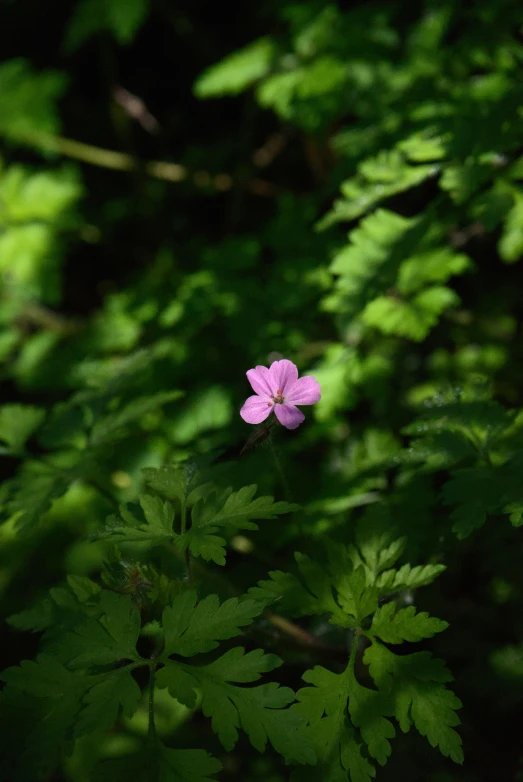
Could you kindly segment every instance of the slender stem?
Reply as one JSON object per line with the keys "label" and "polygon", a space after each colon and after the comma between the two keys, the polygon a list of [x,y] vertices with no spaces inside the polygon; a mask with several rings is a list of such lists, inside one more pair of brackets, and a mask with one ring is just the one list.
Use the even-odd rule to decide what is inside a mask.
{"label": "slender stem", "polygon": [[148,737],[151,742],[156,742],[156,730],[154,708],[155,675],[156,664],[151,662],[149,681],[148,696],[148,712],[149,720]]}
{"label": "slender stem", "polygon": [[181,503],[181,536],[185,535],[187,528],[187,507],[186,502],[184,499]]}
{"label": "slender stem", "polygon": [[[186,500],[184,499],[181,503],[181,535],[185,535],[187,528],[187,509]],[[192,583],[192,573],[191,560],[190,553],[188,545],[185,549],[184,556],[188,579],[189,583]]]}
{"label": "slender stem", "polygon": [[94,489],[110,503],[112,507],[118,509],[119,503],[104,486],[100,484],[96,481],[91,478],[88,482]]}
{"label": "slender stem", "polygon": [[[211,187],[220,191],[229,191],[233,185],[233,178],[227,173],[212,174],[206,171],[190,171],[180,164],[167,161],[142,161],[126,153],[98,147],[72,139],[41,133],[35,133],[26,136],[27,142],[41,149],[55,152],[64,156],[84,162],[88,164],[119,171],[135,171],[141,168],[151,177],[174,183],[181,182],[190,178],[196,186],[206,188]],[[246,185],[247,190],[256,195],[270,197],[277,193],[278,189],[273,183],[255,177],[250,179]]]}
{"label": "slender stem", "polygon": [[281,462],[274,444],[272,438],[269,438],[269,444],[273,457],[287,501],[291,504],[293,502],[292,497],[288,483],[284,472],[282,467]]}
{"label": "slender stem", "polygon": [[350,653],[349,662],[349,668],[354,672],[357,649],[358,649],[361,632],[359,628],[356,628],[354,632],[353,640]]}
{"label": "slender stem", "polygon": [[[277,471],[278,472],[282,487],[286,498],[289,503],[293,502],[291,491],[279,457],[275,446],[271,437],[269,439],[269,446],[271,450]],[[300,516],[295,514],[295,518],[298,536],[303,539],[305,539],[305,533]]]}

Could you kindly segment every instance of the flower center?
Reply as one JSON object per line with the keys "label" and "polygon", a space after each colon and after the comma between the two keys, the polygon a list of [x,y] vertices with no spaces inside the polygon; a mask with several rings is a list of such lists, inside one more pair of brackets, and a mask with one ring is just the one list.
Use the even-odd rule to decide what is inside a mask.
{"label": "flower center", "polygon": [[279,388],[276,392],[276,394],[272,396],[272,398],[275,404],[283,404],[284,402],[284,398],[281,390]]}

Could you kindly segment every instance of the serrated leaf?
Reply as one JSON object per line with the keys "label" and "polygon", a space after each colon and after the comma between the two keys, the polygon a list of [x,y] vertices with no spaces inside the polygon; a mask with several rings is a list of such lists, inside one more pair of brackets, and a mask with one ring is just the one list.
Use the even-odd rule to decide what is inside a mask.
{"label": "serrated leaf", "polygon": [[127,435],[130,426],[135,426],[149,413],[156,410],[162,406],[179,398],[183,395],[181,391],[162,392],[147,396],[135,398],[121,409],[110,413],[97,421],[91,430],[90,440],[93,445],[101,445],[114,442]]}
{"label": "serrated leaf", "polygon": [[454,711],[461,707],[461,701],[449,690],[442,683],[452,681],[452,677],[442,662],[426,652],[402,656],[396,655],[378,643],[374,643],[365,651],[364,662],[368,664],[371,675],[378,686],[384,689],[394,703],[394,714],[404,732],[408,731],[413,723],[422,736],[426,736],[432,746],[439,748],[442,753],[460,764],[463,760],[460,737],[453,728],[461,723]]}
{"label": "serrated leaf", "polygon": [[37,525],[50,509],[55,499],[64,495],[73,479],[74,470],[59,472],[43,462],[26,461],[22,465],[20,470],[15,478],[7,484],[8,489],[6,506],[5,511],[8,518],[16,518],[16,524],[22,531]]}
{"label": "serrated leaf", "polygon": [[374,614],[369,632],[380,637],[384,642],[394,644],[409,641],[413,642],[433,637],[437,633],[443,631],[448,627],[448,623],[430,616],[425,612],[416,613],[416,607],[410,606],[397,610],[395,603],[390,602],[381,606]]}
{"label": "serrated leaf", "polygon": [[48,655],[39,655],[34,662],[25,661],[17,668],[10,668],[3,672],[0,678],[7,683],[0,696],[0,724],[3,740],[0,774],[6,779],[16,779],[22,782],[50,777],[55,769],[65,742],[71,739],[71,731],[81,704],[81,700],[85,691],[90,685],[90,679],[82,673],[72,672]]}
{"label": "serrated leaf", "polygon": [[51,697],[73,693],[83,690],[90,683],[81,674],[67,670],[60,662],[50,655],[46,654],[39,654],[35,661],[22,661],[19,667],[12,667],[5,670],[0,676],[1,680],[25,693],[39,697]]}
{"label": "serrated leaf", "polygon": [[493,469],[485,467],[473,467],[454,471],[450,480],[443,486],[441,494],[445,505],[458,504],[457,508],[452,512],[451,517],[453,522],[452,529],[460,539],[465,538],[485,523],[488,514],[498,511],[503,496],[500,491],[500,482]]}
{"label": "serrated leaf", "polygon": [[375,327],[384,333],[407,338],[417,342],[424,340],[443,312],[448,308],[457,306],[460,300],[456,293],[449,288],[441,286],[433,286],[427,288],[408,299],[404,300],[390,296],[381,296],[376,298],[366,306],[361,316],[363,321],[366,325]]}
{"label": "serrated leaf", "polygon": [[98,596],[101,590],[99,585],[87,577],[75,575],[67,575],[67,583],[78,600],[82,603],[84,603]]}
{"label": "serrated leaf", "polygon": [[212,66],[202,73],[194,84],[194,91],[197,98],[207,98],[238,94],[246,89],[268,73],[275,54],[275,46],[272,40],[268,38],[261,38],[230,55],[220,62]]}
{"label": "serrated leaf", "polygon": [[24,447],[27,440],[40,425],[45,417],[45,411],[39,408],[27,405],[18,405],[5,405],[0,408],[0,440],[6,443],[8,447],[8,451],[14,455],[19,455],[23,453]]}
{"label": "serrated leaf", "polygon": [[177,499],[182,503],[187,501],[191,491],[197,486],[198,473],[196,467],[191,464],[184,465],[170,465],[157,468],[143,468],[142,471],[144,477],[144,481],[149,488],[170,499]]}
{"label": "serrated leaf", "polygon": [[498,244],[498,250],[502,259],[509,263],[517,262],[523,254],[523,198],[519,192],[514,191],[514,203],[507,216],[504,224],[502,236]]}
{"label": "serrated leaf", "polygon": [[91,776],[91,782],[113,782],[119,779],[132,779],[136,782],[215,782],[214,774],[218,773],[222,767],[220,762],[205,751],[186,749],[179,750],[166,748],[161,742],[157,742],[153,747],[145,747],[139,754],[103,761],[96,766]]}
{"label": "serrated leaf", "polygon": [[36,603],[30,608],[12,615],[7,618],[7,623],[13,627],[20,630],[29,630],[35,632],[39,632],[47,628],[52,622],[54,611],[54,606],[53,602],[48,596],[36,602]]}
{"label": "serrated leaf", "polygon": [[178,539],[178,544],[182,549],[189,548],[193,556],[200,556],[221,565],[225,564],[225,539],[215,534],[221,532],[229,536],[240,529],[258,529],[257,525],[251,519],[272,519],[281,514],[285,514],[300,509],[300,506],[284,502],[274,502],[272,497],[266,496],[254,498],[257,489],[257,485],[251,485],[234,492],[228,490],[220,494],[210,493],[196,501],[191,514],[191,528]]}
{"label": "serrated leaf", "polygon": [[303,586],[295,575],[278,571],[271,571],[267,574],[269,578],[258,582],[256,587],[251,587],[248,591],[248,596],[266,606],[278,601],[278,609],[284,613],[290,614],[292,616],[301,616],[307,603],[303,602],[309,598],[310,603],[310,596],[305,591]]}
{"label": "serrated leaf", "polygon": [[210,595],[199,602],[195,591],[191,590],[175,598],[171,607],[164,608],[162,620],[165,637],[165,647],[162,657],[163,659],[174,653],[186,657],[209,651],[217,647],[219,641],[234,637],[241,632],[240,628],[251,623],[263,610],[264,606],[251,600],[240,601],[236,598],[232,598],[221,604],[217,595]]}
{"label": "serrated leaf", "polygon": [[264,653],[263,649],[256,649],[246,654],[243,647],[234,647],[227,652],[207,667],[207,671],[217,676],[224,681],[231,681],[239,683],[245,683],[259,680],[262,674],[273,670],[281,665],[283,661],[276,655]]}
{"label": "serrated leaf", "polygon": [[157,673],[157,682],[160,687],[168,687],[172,696],[186,702],[188,684],[192,681],[194,687],[198,686],[202,694],[202,709],[205,716],[212,718],[212,726],[226,749],[231,750],[237,742],[239,728],[245,731],[252,745],[262,753],[265,749],[267,741],[289,762],[307,763],[315,761],[315,756],[307,742],[302,718],[291,710],[283,709],[296,698],[293,691],[274,682],[248,688],[236,686],[230,682],[256,681],[262,672],[272,669],[281,662],[273,655],[266,656],[259,650],[244,656],[236,650],[232,650],[208,666],[190,666],[186,664],[169,662]]}
{"label": "serrated leaf", "polygon": [[101,616],[99,620],[89,619],[81,624],[65,636],[59,647],[60,658],[76,668],[113,663],[121,659],[138,660],[139,656],[136,650],[136,644],[140,630],[140,614],[130,597],[103,590],[100,599]]}
{"label": "serrated leaf", "polygon": [[347,719],[347,674],[336,674],[321,667],[317,666],[303,675],[303,679],[313,686],[300,689],[296,695],[298,703],[292,706],[307,722],[307,730],[309,738],[317,753],[321,766],[317,769],[315,778],[345,782],[349,771],[351,782],[369,782],[375,775],[375,770],[371,763],[361,753],[361,746],[357,740],[356,732]]}
{"label": "serrated leaf", "polygon": [[116,721],[121,707],[124,716],[130,718],[137,709],[141,696],[141,691],[128,669],[120,669],[105,675],[87,692],[83,699],[84,707],[80,713],[75,729],[75,735],[80,736],[90,733],[109,730]]}
{"label": "serrated leaf", "polygon": [[378,594],[377,590],[374,586],[368,587],[367,581],[363,567],[358,567],[351,573],[340,579],[336,585],[338,596],[338,600],[343,610],[354,617],[355,623],[359,625],[365,617],[374,612],[378,605]]}
{"label": "serrated leaf", "polygon": [[348,681],[349,701],[348,709],[353,724],[360,729],[361,735],[367,746],[370,755],[377,760],[380,765],[385,765],[391,752],[389,739],[395,737],[395,730],[393,724],[386,718],[394,713],[391,699],[381,693],[361,686],[352,671]]}
{"label": "serrated leaf", "polygon": [[386,570],[379,575],[376,583],[379,591],[380,595],[391,594],[405,590],[419,588],[430,584],[446,569],[445,565],[437,564],[421,565],[413,567],[408,563],[397,569]]}

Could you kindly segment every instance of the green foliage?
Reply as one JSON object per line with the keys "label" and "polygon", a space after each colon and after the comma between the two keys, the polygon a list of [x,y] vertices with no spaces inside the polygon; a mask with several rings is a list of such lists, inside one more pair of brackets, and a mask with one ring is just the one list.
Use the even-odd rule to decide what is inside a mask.
{"label": "green foliage", "polygon": [[[134,541],[157,545],[173,540],[180,551],[188,551],[194,556],[224,566],[227,539],[214,533],[220,532],[230,538],[236,532],[243,529],[257,530],[258,526],[252,519],[269,519],[298,510],[300,506],[285,502],[274,502],[272,497],[260,497],[253,499],[257,490],[257,485],[246,486],[234,493],[231,488],[223,490],[211,482],[205,480],[205,474],[201,477],[195,465],[190,464],[183,467],[144,468],[145,481],[150,488],[171,499],[179,501],[181,508],[181,525],[177,532],[173,526],[175,515],[172,504],[152,495],[145,495],[139,498],[145,522],[133,515],[128,508],[122,507],[119,516],[111,516],[103,537],[115,537],[119,541]],[[190,524],[187,523],[187,512],[190,508]]]}
{"label": "green foliage", "polygon": [[11,453],[18,456],[23,453],[25,444],[28,439],[41,424],[45,416],[45,411],[33,406],[11,405],[5,405],[0,408],[0,440],[6,444],[3,448],[3,452]]}
{"label": "green foliage", "polygon": [[233,637],[239,633],[241,626],[248,624],[261,612],[263,607],[253,601],[238,602],[237,598],[233,598],[220,605],[218,597],[212,594],[197,604],[197,593],[190,591],[175,599],[174,604],[163,611],[162,621],[165,637],[165,645],[163,656],[167,657],[173,654],[189,657],[199,653],[210,651],[218,646],[217,641]]}
{"label": "green foliage", "polygon": [[64,48],[69,53],[74,52],[92,37],[109,30],[120,44],[130,44],[147,16],[149,8],[149,0],[80,0],[76,5],[69,22],[64,41]]}
{"label": "green foliage", "polygon": [[[417,613],[413,606],[398,609],[392,600],[378,607],[377,594],[393,591],[394,580],[389,577],[387,568],[400,556],[403,541],[393,540],[385,533],[380,534],[359,532],[359,547],[340,551],[338,547],[331,552],[328,569],[313,568],[301,569],[301,576],[307,581],[302,588],[315,593],[308,605],[302,599],[300,615],[316,612],[323,601],[323,612],[332,611],[329,621],[355,629],[351,656],[344,673],[336,674],[318,666],[304,674],[303,679],[312,686],[301,689],[297,694],[298,704],[292,708],[307,720],[310,739],[324,767],[325,779],[344,779],[348,771],[350,779],[371,779],[376,773],[372,759],[385,766],[391,753],[390,739],[395,738],[395,729],[389,718],[394,716],[403,732],[407,732],[412,725],[445,755],[460,763],[463,759],[459,736],[452,728],[460,723],[454,711],[462,706],[457,697],[442,685],[452,679],[441,661],[424,652],[398,657],[379,642],[395,644],[407,641],[421,641],[447,628],[447,623],[429,616],[426,612]],[[355,661],[361,633],[371,642],[363,656],[378,690],[363,686],[355,675]],[[297,583],[271,574],[280,587],[284,606],[287,589],[296,600],[300,588]],[[276,593],[263,582],[251,594],[274,600]],[[329,593],[332,604],[337,602],[336,611],[327,605]],[[390,585],[387,589],[383,584],[383,574]],[[343,613],[349,614],[348,621],[343,622]],[[435,578],[438,573],[432,572],[427,578]],[[321,572],[326,575],[320,586]],[[371,613],[372,622],[364,622]]]}
{"label": "green foliage", "polygon": [[375,643],[365,651],[365,660],[375,683],[394,703],[394,715],[404,733],[413,725],[428,740],[431,746],[439,748],[442,754],[459,763],[463,763],[463,755],[460,737],[454,729],[460,722],[454,711],[462,707],[461,701],[443,685],[453,679],[441,660],[434,659],[430,654],[423,652],[400,656],[394,654],[381,645]]}
{"label": "green foliage", "polygon": [[[228,6],[140,0],[74,0],[73,4],[0,3],[0,329],[0,602],[7,621],[2,645],[4,686],[0,695],[0,777],[10,782],[124,780],[195,782],[225,778],[340,782],[516,779],[521,767],[514,728],[523,706],[520,535],[523,523],[521,263],[523,245],[521,11],[513,0],[411,4],[283,2]],[[320,382],[322,399],[307,408],[300,429],[287,432],[272,416],[256,428],[237,415],[250,390],[245,371],[283,357]],[[467,751],[464,768],[458,725],[460,712]]]}
{"label": "green foliage", "polygon": [[67,79],[63,73],[52,71],[34,72],[27,60],[18,58],[6,61],[0,67],[0,132],[12,141],[28,141],[36,133],[54,133],[60,128],[55,104],[65,91]]}
{"label": "green foliage", "polygon": [[198,78],[194,87],[195,95],[200,98],[206,98],[219,97],[223,95],[233,95],[241,92],[255,83],[269,72],[275,53],[275,48],[271,39],[262,38],[230,56],[217,65],[212,66]]}
{"label": "green foliage", "polygon": [[144,750],[141,754],[100,763],[97,767],[92,778],[94,782],[108,782],[117,778],[125,779],[131,775],[137,782],[212,782],[217,778],[213,775],[218,773],[222,767],[220,762],[203,750],[177,750],[169,749],[161,744],[154,751]]}
{"label": "green foliage", "polygon": [[34,297],[55,304],[60,296],[59,270],[62,245],[60,233],[72,223],[72,210],[81,195],[81,188],[75,171],[69,167],[53,171],[32,173],[18,165],[4,169],[0,168],[0,199],[2,206],[0,213],[0,272],[3,277],[1,284],[10,295],[30,299]]}

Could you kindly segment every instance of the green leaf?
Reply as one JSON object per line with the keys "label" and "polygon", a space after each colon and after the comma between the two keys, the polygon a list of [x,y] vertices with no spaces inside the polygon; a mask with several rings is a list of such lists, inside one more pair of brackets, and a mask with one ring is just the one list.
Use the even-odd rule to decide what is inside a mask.
{"label": "green leaf", "polygon": [[124,715],[129,718],[133,715],[137,708],[141,697],[141,691],[128,669],[120,669],[96,678],[102,679],[90,689],[83,698],[84,707],[80,713],[75,729],[75,736],[79,736],[109,730],[116,721],[121,707]]}
{"label": "green leaf", "polygon": [[375,327],[384,333],[408,338],[418,342],[424,339],[446,309],[457,306],[459,298],[453,290],[442,286],[432,286],[415,295],[408,300],[402,300],[389,296],[381,296],[375,299],[366,306],[362,314],[363,322],[367,325]]}
{"label": "green leaf", "polygon": [[3,672],[0,677],[6,684],[0,696],[0,726],[3,737],[2,757],[0,761],[0,771],[2,778],[22,781],[50,778],[55,769],[65,742],[72,738],[72,727],[80,710],[82,697],[92,682],[83,674],[70,671],[50,656],[42,654],[33,661],[24,661],[18,668],[10,668]]}
{"label": "green leaf", "polygon": [[19,455],[23,454],[25,443],[42,422],[45,416],[45,411],[39,408],[26,405],[5,405],[0,408],[0,440],[6,443],[8,447],[6,450],[14,455]]}
{"label": "green leaf", "polygon": [[191,528],[176,541],[184,549],[188,547],[194,557],[200,556],[207,560],[211,560],[220,565],[225,564],[225,539],[214,534],[219,531],[231,535],[239,529],[258,529],[257,525],[251,519],[273,519],[278,515],[293,512],[300,509],[300,506],[284,502],[274,502],[272,497],[266,496],[253,499],[258,487],[254,484],[233,492],[229,489],[219,495],[215,491],[200,499],[195,503],[191,515]]}
{"label": "green leaf", "polygon": [[307,723],[307,735],[318,756],[321,766],[317,770],[315,778],[344,782],[349,772],[352,782],[368,782],[375,777],[375,770],[371,763],[361,753],[361,746],[357,739],[357,733],[348,720],[347,705],[347,681],[346,674],[335,674],[319,666],[303,674],[303,679],[313,686],[300,689],[296,696],[298,703],[291,707],[292,711],[297,711]]}
{"label": "green leaf", "polygon": [[415,255],[404,262],[400,269],[398,279],[398,291],[404,295],[409,295],[424,288],[428,283],[444,283],[452,276],[463,273],[472,268],[472,261],[467,255],[454,253],[450,247],[439,247]]}
{"label": "green leaf", "polygon": [[438,747],[443,754],[458,763],[464,761],[460,737],[454,729],[460,722],[455,712],[462,705],[459,699],[441,683],[453,680],[442,661],[433,659],[431,655],[425,652],[402,656],[396,655],[378,643],[374,643],[365,651],[364,661],[369,667],[371,675],[378,686],[384,690],[394,703],[394,713],[403,732],[407,732],[413,723],[422,736],[426,736],[431,746]]}
{"label": "green leaf", "polygon": [[140,630],[140,614],[130,597],[103,590],[100,599],[101,616],[99,620],[90,619],[77,626],[73,631],[65,636],[59,647],[60,658],[75,668],[80,668],[113,663],[122,659],[135,660],[140,659],[136,649],[136,644]]}
{"label": "green leaf", "polygon": [[443,631],[448,627],[448,623],[430,616],[425,612],[416,613],[415,606],[409,606],[396,611],[396,603],[390,602],[378,608],[373,617],[370,630],[370,634],[379,636],[384,642],[394,644],[409,641],[414,642],[433,637],[437,633]]}
{"label": "green leaf", "polygon": [[275,571],[269,572],[270,580],[258,582],[257,587],[249,589],[249,594],[255,598],[259,597],[266,605],[279,597],[278,608],[289,613],[293,616],[304,616],[314,614],[328,614],[331,623],[344,627],[354,627],[377,608],[378,590],[369,584],[363,566],[354,567],[353,553],[350,547],[340,546],[329,546],[327,562],[314,562],[308,557],[299,553],[295,555],[299,572],[298,576]]}
{"label": "green leaf", "polygon": [[5,512],[7,518],[15,518],[17,526],[21,529],[29,529],[39,523],[52,506],[54,500],[64,495],[73,479],[75,471],[73,467],[70,471],[59,471],[44,463],[33,461],[25,461],[14,479],[7,484],[8,490]]}
{"label": "green leaf", "polygon": [[[82,193],[77,172],[69,167],[47,171],[34,172],[20,166],[12,166],[4,171],[0,170],[0,200],[2,204],[0,215],[0,273],[9,275],[10,289],[27,303],[29,315],[34,304],[30,299],[34,299],[55,304],[60,299],[60,279],[59,274],[61,259],[60,235],[72,216],[72,210]],[[31,344],[37,346],[48,344],[56,335],[51,334],[35,334]],[[23,358],[23,354],[17,360],[18,366]]]}
{"label": "green leaf", "polygon": [[[365,511],[356,529],[355,544],[348,547],[348,552],[354,568],[362,566],[365,571],[368,584],[373,585],[381,572],[387,568],[391,567],[401,555],[405,547],[406,537],[397,537],[389,509],[383,505],[375,505]],[[341,554],[341,548],[332,546],[332,554]],[[342,571],[347,570],[342,560],[338,566]]]}
{"label": "green leaf", "polygon": [[192,590],[176,597],[171,607],[164,608],[162,619],[165,637],[165,648],[161,658],[164,659],[173,653],[187,657],[214,649],[218,646],[218,641],[234,637],[241,632],[240,628],[251,623],[255,617],[262,613],[264,606],[251,600],[240,601],[236,598],[232,598],[220,604],[217,595],[210,595],[199,602],[196,592]]}
{"label": "green leaf", "polygon": [[[1,680],[7,684],[25,693],[39,697],[68,697],[81,691],[90,683],[82,674],[67,670],[60,662],[50,655],[41,653],[34,661],[22,661],[19,667],[12,667],[5,670],[0,676]],[[75,707],[79,709],[79,703]]]}
{"label": "green leaf", "polygon": [[278,610],[292,616],[299,616],[303,614],[305,607],[311,603],[311,596],[305,592],[304,587],[295,575],[278,571],[270,571],[268,575],[269,579],[258,582],[256,587],[252,587],[247,591],[250,597],[266,606],[278,601]]}
{"label": "green leaf", "polygon": [[378,593],[375,587],[368,587],[364,569],[358,566],[351,574],[346,575],[337,582],[336,587],[338,594],[338,600],[342,608],[349,614],[353,616],[356,624],[359,625],[365,617],[374,612],[378,606]]}
{"label": "green leaf", "polygon": [[452,529],[460,539],[465,538],[485,523],[488,514],[497,512],[503,499],[502,486],[495,471],[489,467],[473,467],[454,471],[451,479],[444,484],[441,494],[445,505],[459,504],[457,508],[452,512],[450,517],[453,522]]}
{"label": "green leaf", "polygon": [[174,510],[172,504],[167,501],[163,502],[159,497],[151,495],[142,495],[139,501],[145,516],[146,523],[141,523],[124,505],[120,509],[120,516],[113,515],[109,517],[107,527],[99,533],[99,537],[116,537],[119,541],[138,542],[148,543],[154,545],[176,538],[173,528],[174,516]]}
{"label": "green leaf", "polygon": [[272,40],[268,38],[261,38],[230,55],[220,62],[210,67],[199,76],[194,85],[194,92],[197,98],[209,98],[239,94],[265,76],[269,71],[276,52],[275,46]]}
{"label": "green leaf", "polygon": [[33,71],[28,61],[21,58],[7,60],[0,65],[0,133],[15,141],[29,142],[40,134],[54,134],[59,132],[60,125],[58,117],[57,102],[64,92],[68,81],[63,73],[47,70]]}
{"label": "green leaf", "polygon": [[268,739],[272,745],[288,762],[313,763],[316,757],[308,744],[304,730],[304,722],[297,713],[283,708],[296,699],[293,691],[274,682],[248,688],[235,686],[232,682],[249,682],[257,680],[261,673],[272,669],[282,662],[273,655],[264,655],[261,649],[244,656],[244,650],[233,649],[207,666],[190,666],[186,664],[169,662],[157,673],[157,682],[159,687],[168,687],[172,696],[186,703],[190,681],[201,690],[203,715],[212,718],[212,726],[226,750],[232,750],[238,739],[238,728],[244,730],[253,746],[260,752],[264,751]]}
{"label": "green leaf", "polygon": [[380,765],[385,765],[391,752],[389,739],[395,737],[395,730],[391,722],[386,717],[391,716],[393,711],[391,700],[381,693],[362,686],[357,681],[352,670],[350,671],[348,682],[349,702],[348,709],[353,724],[360,729],[361,735],[367,746],[370,755],[377,760]]}
{"label": "green leaf", "polygon": [[[158,782],[211,782],[215,775],[222,769],[222,763],[203,750],[192,750],[188,749],[178,750],[162,747],[160,766],[160,774]],[[150,777],[146,777],[143,782],[149,782]]]}
{"label": "green leaf", "polygon": [[135,782],[214,782],[214,775],[220,771],[222,767],[220,762],[203,750],[184,749],[180,750],[166,748],[161,742],[157,741],[153,747],[145,748],[138,754],[104,761],[98,764],[90,778],[92,782],[113,782],[120,779],[131,779]]}
{"label": "green leaf", "polygon": [[337,284],[337,292],[332,300],[327,300],[327,307],[336,311],[341,311],[349,317],[354,317],[364,310],[366,305],[394,284],[401,263],[410,255],[411,249],[417,245],[425,229],[414,221],[407,219],[387,210],[380,209],[363,219],[357,227],[349,235],[350,244],[342,249],[333,259],[330,269],[333,274],[341,276]]}
{"label": "green leaf", "polygon": [[71,53],[75,51],[93,36],[98,34],[104,30],[110,30],[121,45],[130,44],[147,16],[149,8],[149,0],[80,0],[75,7],[66,32],[64,47],[66,51]]}
{"label": "green leaf", "polygon": [[134,427],[149,413],[168,403],[180,398],[184,394],[180,391],[170,391],[137,398],[119,410],[111,413],[96,422],[91,431],[91,441],[94,446],[113,442],[127,435],[130,427]]}
{"label": "green leaf", "polygon": [[391,594],[409,589],[413,589],[429,585],[446,569],[446,566],[439,564],[421,565],[412,567],[410,564],[405,564],[397,570],[393,569],[382,572],[377,579],[377,587],[381,595],[387,594]]}
{"label": "green leaf", "polygon": [[[184,465],[171,465],[158,468],[143,468],[142,471],[146,485],[154,491],[170,499],[177,499],[182,503],[187,502],[188,506],[197,500],[191,497],[191,493],[198,488],[198,481],[199,475],[196,466],[192,463],[188,463]],[[190,496],[193,502],[189,502]]]}
{"label": "green leaf", "polygon": [[403,152],[398,149],[381,150],[376,157],[365,159],[358,167],[357,175],[342,183],[340,188],[344,198],[336,201],[332,210],[320,222],[318,228],[322,230],[339,221],[350,221],[364,214],[387,198],[416,186],[439,173],[439,167],[433,163],[426,165],[411,165]]}
{"label": "green leaf", "polygon": [[507,262],[511,263],[519,260],[523,254],[523,196],[518,192],[514,190],[514,203],[507,216],[504,225],[503,232],[498,244],[498,250],[501,258]]}

